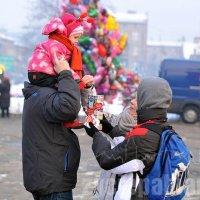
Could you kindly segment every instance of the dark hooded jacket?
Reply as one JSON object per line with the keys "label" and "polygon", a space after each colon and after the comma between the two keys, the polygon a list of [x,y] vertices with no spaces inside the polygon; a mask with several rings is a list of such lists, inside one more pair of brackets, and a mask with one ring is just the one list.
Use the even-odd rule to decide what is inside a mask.
{"label": "dark hooded jacket", "polygon": [[80,92],[77,84],[74,80],[70,71],[62,71],[58,77],[58,84],[57,88],[49,87],[40,87],[26,82],[23,92],[25,98],[23,111],[22,128],[23,135],[22,142],[23,171],[24,185],[27,190],[35,194],[44,195],[57,192],[69,191],[75,187],[77,180],[77,174],[80,158],[80,149],[77,136],[69,129],[64,128],[62,124],[64,122],[73,121],[77,116],[80,109]]}
{"label": "dark hooded jacket", "polygon": [[[109,141],[102,134],[98,132],[94,134],[92,148],[98,162],[101,167],[106,170],[109,170],[127,162],[133,159],[138,159],[142,160],[145,166],[144,172],[144,176],[148,173],[152,166],[154,162],[159,148],[160,136],[157,132],[161,132],[169,126],[166,122],[167,109],[171,103],[172,93],[168,83],[163,79],[156,77],[144,79],[139,86],[137,94],[138,112],[138,124],[144,124],[144,127],[148,130],[145,132],[141,132],[141,129],[135,128],[134,131],[134,136],[126,138],[124,142],[121,143],[112,149]],[[145,194],[143,197],[143,188],[141,191],[141,185],[136,193],[132,194],[132,199],[146,199]],[[112,137],[123,135],[119,130],[118,126],[116,126],[109,135]],[[155,120],[157,123],[153,126],[147,126],[147,122],[150,120]]]}
{"label": "dark hooded jacket", "polygon": [[0,108],[9,108],[10,104],[10,83],[9,79],[5,78],[7,79],[3,78],[2,82],[0,84]]}

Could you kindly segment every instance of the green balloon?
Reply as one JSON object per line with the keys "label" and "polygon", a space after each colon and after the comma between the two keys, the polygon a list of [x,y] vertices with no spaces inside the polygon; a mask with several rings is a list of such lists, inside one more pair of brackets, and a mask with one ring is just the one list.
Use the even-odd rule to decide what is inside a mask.
{"label": "green balloon", "polygon": [[95,75],[96,73],[96,68],[94,62],[93,61],[87,65],[88,69],[92,75]]}
{"label": "green balloon", "polygon": [[89,9],[88,16],[89,14],[89,16],[94,18],[98,16],[98,10],[94,8],[93,8]]}
{"label": "green balloon", "polygon": [[81,36],[79,40],[79,44],[82,46],[89,45],[91,44],[91,41],[89,36]]}
{"label": "green balloon", "polygon": [[84,54],[83,57],[83,62],[86,64],[88,64],[90,59],[89,60],[89,55],[88,54]]}
{"label": "green balloon", "polygon": [[115,66],[116,69],[120,68],[121,65],[119,57],[114,57],[112,61],[112,62]]}
{"label": "green balloon", "polygon": [[94,75],[96,74],[96,67],[94,62],[90,57],[88,54],[84,54],[83,57],[83,61],[86,65],[86,66],[91,74]]}

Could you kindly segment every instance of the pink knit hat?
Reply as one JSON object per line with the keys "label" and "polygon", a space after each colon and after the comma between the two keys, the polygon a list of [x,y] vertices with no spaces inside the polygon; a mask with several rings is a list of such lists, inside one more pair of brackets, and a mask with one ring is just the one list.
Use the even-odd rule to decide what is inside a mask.
{"label": "pink knit hat", "polygon": [[82,21],[71,14],[68,13],[64,14],[61,18],[61,19],[63,23],[67,29],[67,36],[71,35],[72,34],[83,33],[83,30]]}
{"label": "pink knit hat", "polygon": [[79,18],[77,18],[71,14],[67,13],[66,13],[61,17],[53,17],[44,27],[42,31],[43,36],[44,35],[48,35],[56,31],[58,33],[66,35],[68,37],[72,34],[83,33],[83,27],[82,23],[85,22],[90,23],[94,23],[94,19],[89,17],[88,17],[87,13],[83,13]]}

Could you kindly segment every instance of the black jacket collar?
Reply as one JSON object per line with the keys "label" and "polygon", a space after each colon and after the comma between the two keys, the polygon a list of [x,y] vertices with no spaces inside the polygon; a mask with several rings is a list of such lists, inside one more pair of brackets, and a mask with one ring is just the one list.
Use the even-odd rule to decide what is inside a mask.
{"label": "black jacket collar", "polygon": [[41,88],[39,86],[33,85],[28,82],[24,82],[24,88],[22,90],[23,94],[25,99],[27,99],[33,94],[39,90]]}

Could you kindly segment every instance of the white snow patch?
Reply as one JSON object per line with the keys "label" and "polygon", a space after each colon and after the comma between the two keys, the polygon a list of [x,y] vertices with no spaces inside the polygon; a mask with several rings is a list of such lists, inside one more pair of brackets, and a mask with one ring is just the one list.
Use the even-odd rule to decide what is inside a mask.
{"label": "white snow patch", "polygon": [[2,180],[2,179],[7,177],[7,174],[0,174],[0,180]]}
{"label": "white snow patch", "polygon": [[10,109],[9,107],[10,113],[15,114],[21,114],[23,109],[24,98],[23,96],[22,89],[24,86],[24,84],[18,84],[14,85],[11,85],[11,89],[10,92],[11,96],[10,103]]}
{"label": "white snow patch", "polygon": [[10,113],[15,114],[22,114],[23,109],[24,99],[23,97],[11,97],[10,106],[9,111],[10,109]]}
{"label": "white snow patch", "polygon": [[185,42],[183,46],[183,50],[184,56],[186,59],[189,59],[192,54],[194,53],[195,45],[194,43],[189,42]]}

